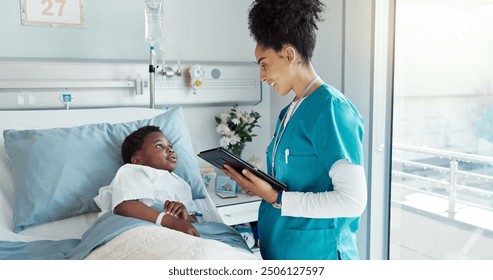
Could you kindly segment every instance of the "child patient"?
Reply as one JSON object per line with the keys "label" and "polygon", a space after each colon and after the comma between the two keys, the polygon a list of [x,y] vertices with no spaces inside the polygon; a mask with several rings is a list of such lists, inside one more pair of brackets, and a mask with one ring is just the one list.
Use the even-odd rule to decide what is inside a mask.
{"label": "child patient", "polygon": [[102,211],[100,215],[112,210],[116,214],[146,220],[168,228],[180,231],[195,236],[201,236],[192,223],[197,222],[197,218],[190,214],[197,210],[192,198],[190,186],[182,179],[173,172],[176,167],[178,156],[174,151],[172,144],[157,126],[144,126],[128,135],[122,144],[121,153],[124,164],[118,171],[115,177],[109,186],[100,188],[99,193],[94,199]]}
{"label": "child patient", "polygon": [[196,213],[198,209],[192,198],[191,187],[182,179],[173,172],[177,166],[178,157],[173,148],[172,144],[157,126],[144,126],[128,135],[121,146],[121,154],[124,164],[118,171],[110,185],[100,188],[98,196],[93,199],[101,209],[100,216],[109,211],[122,216],[130,217],[144,220],[197,237],[219,241],[244,250],[252,254],[252,252],[239,232],[223,223],[208,221],[198,222],[196,217],[188,213]]}

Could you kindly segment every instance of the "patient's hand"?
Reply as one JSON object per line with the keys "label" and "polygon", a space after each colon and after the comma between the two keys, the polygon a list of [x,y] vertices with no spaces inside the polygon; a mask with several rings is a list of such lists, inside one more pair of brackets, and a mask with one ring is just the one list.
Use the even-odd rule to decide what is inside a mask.
{"label": "patient's hand", "polygon": [[187,208],[181,203],[176,201],[172,201],[166,200],[164,204],[164,210],[166,214],[191,223],[197,221],[194,217],[189,215],[188,212]]}
{"label": "patient's hand", "polygon": [[188,234],[199,237],[200,235],[198,232],[189,221],[183,220],[169,215],[165,215],[162,222],[162,225],[171,229],[173,229]]}

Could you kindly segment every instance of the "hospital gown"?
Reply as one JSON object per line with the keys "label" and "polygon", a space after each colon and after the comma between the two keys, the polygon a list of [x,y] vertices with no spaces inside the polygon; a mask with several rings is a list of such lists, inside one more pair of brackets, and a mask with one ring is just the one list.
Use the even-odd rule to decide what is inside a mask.
{"label": "hospital gown", "polygon": [[118,171],[110,185],[100,188],[99,193],[94,199],[96,203],[102,211],[99,215],[101,216],[108,211],[113,211],[115,207],[123,201],[132,200],[138,200],[150,207],[160,205],[162,208],[166,200],[182,202],[190,213],[198,210],[192,198],[191,188],[184,180],[174,173],[165,170],[161,170],[146,166],[133,164],[124,164]]}

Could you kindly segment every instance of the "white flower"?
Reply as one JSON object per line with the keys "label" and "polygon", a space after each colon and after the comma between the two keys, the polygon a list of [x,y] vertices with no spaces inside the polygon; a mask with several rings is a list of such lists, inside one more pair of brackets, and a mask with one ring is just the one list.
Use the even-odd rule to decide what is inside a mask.
{"label": "white flower", "polygon": [[231,143],[229,144],[234,145],[241,142],[241,139],[238,134],[233,134],[230,139]]}
{"label": "white flower", "polygon": [[216,132],[221,135],[231,135],[232,133],[232,132],[226,124],[219,124],[216,128]]}
{"label": "white flower", "polygon": [[226,112],[224,112],[220,114],[219,117],[221,119],[221,123],[225,123],[223,124],[227,123],[228,119],[229,121],[230,115],[230,114]]}
{"label": "white flower", "polygon": [[257,120],[249,114],[247,118],[247,123],[251,124],[252,123]]}
{"label": "white flower", "polygon": [[220,136],[219,143],[221,147],[225,148],[237,153],[241,153],[241,151],[245,146],[246,142],[251,142],[254,136],[253,131],[254,127],[258,127],[257,120],[261,117],[259,113],[253,111],[249,112],[238,111],[236,103],[230,111],[221,113],[215,117],[216,125],[217,123],[216,131]]}
{"label": "white flower", "polygon": [[229,148],[228,147],[230,144],[230,138],[225,136],[224,136],[220,138],[219,142],[221,147],[225,148]]}

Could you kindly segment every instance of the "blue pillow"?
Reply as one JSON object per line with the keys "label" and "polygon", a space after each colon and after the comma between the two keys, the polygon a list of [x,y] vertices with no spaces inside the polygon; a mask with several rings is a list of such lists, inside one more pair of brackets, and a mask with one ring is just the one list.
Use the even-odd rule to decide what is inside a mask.
{"label": "blue pillow", "polygon": [[93,199],[98,193],[99,188],[109,184],[122,164],[120,153],[121,144],[127,135],[139,128],[146,125],[154,125],[159,127],[172,143],[179,158],[175,173],[189,183],[192,188],[192,195],[194,199],[206,197],[206,193],[183,113],[181,107],[176,107],[153,118],[118,124],[100,123],[67,128],[60,128],[33,130],[4,130],[5,147],[9,157],[12,170],[14,193],[14,231],[18,232],[30,226],[75,216],[83,213],[100,211]]}

